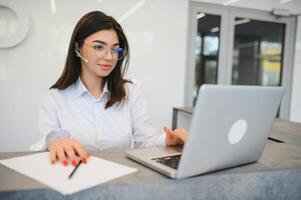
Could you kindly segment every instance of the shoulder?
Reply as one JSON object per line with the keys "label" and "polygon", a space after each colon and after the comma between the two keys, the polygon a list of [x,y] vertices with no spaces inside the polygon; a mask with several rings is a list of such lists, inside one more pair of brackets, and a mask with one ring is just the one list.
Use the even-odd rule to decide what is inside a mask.
{"label": "shoulder", "polygon": [[142,87],[140,82],[135,80],[134,80],[130,82],[132,83],[127,83],[125,84],[126,94],[126,100],[131,107],[134,108],[142,108],[145,104],[146,103],[145,101],[141,87]]}
{"label": "shoulder", "polygon": [[141,85],[138,81],[134,80],[127,80],[130,82],[126,82],[124,85],[124,86],[126,93],[126,98],[129,99],[134,98],[136,96],[141,94]]}
{"label": "shoulder", "polygon": [[72,94],[74,86],[73,84],[71,85],[65,89],[60,89],[52,88],[48,90],[44,97],[44,98],[43,102],[46,103],[51,103],[59,102],[65,99]]}

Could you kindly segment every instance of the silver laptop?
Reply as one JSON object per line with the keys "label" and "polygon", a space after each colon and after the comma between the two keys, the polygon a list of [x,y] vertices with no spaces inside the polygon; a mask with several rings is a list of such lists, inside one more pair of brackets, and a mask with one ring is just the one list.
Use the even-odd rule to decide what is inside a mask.
{"label": "silver laptop", "polygon": [[183,149],[172,147],[133,149],[126,152],[126,156],[166,175],[172,178],[183,178],[249,163],[256,162],[260,157],[270,131],[284,93],[284,88],[280,87],[246,86],[203,85],[200,89],[197,102],[194,111],[188,137]]}

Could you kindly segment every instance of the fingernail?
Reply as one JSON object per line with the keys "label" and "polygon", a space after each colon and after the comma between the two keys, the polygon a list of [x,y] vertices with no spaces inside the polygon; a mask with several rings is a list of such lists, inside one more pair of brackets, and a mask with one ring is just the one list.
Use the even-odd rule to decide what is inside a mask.
{"label": "fingernail", "polygon": [[87,162],[86,158],[82,158],[82,162],[86,164],[87,164]]}
{"label": "fingernail", "polygon": [[86,153],[86,156],[89,157],[92,155],[90,153]]}
{"label": "fingernail", "polygon": [[65,160],[63,160],[63,165],[66,166],[68,165],[68,162]]}
{"label": "fingernail", "polygon": [[51,160],[51,164],[55,164],[55,160]]}
{"label": "fingernail", "polygon": [[72,165],[75,167],[77,164],[78,163],[74,160],[72,160]]}

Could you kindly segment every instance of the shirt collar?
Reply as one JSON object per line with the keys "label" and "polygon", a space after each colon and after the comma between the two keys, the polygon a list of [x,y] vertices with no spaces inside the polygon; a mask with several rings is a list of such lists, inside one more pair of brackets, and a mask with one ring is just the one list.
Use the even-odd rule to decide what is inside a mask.
{"label": "shirt collar", "polygon": [[[79,77],[75,84],[76,96],[79,97],[86,93],[90,94],[88,90],[81,80],[80,77]],[[106,81],[104,88],[103,89],[103,93],[101,97],[101,98],[108,95],[109,93],[107,83]]]}

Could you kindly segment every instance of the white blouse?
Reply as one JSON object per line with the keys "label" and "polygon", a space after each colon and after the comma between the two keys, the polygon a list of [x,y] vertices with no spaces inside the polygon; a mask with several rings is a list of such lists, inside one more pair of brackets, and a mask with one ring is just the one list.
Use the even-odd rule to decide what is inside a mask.
{"label": "white blouse", "polygon": [[37,142],[30,147],[31,150],[37,151],[46,149],[50,138],[65,137],[71,137],[76,139],[84,148],[91,149],[120,148],[163,146],[165,145],[165,134],[156,134],[156,129],[151,125],[146,103],[141,95],[137,84],[133,83],[126,83],[125,85],[127,96],[124,102],[105,109],[105,104],[108,99],[109,92],[105,84],[102,96],[98,99],[92,96],[79,78],[77,82],[62,90],[54,89],[50,89],[39,108],[39,119],[38,124],[40,136]]}

